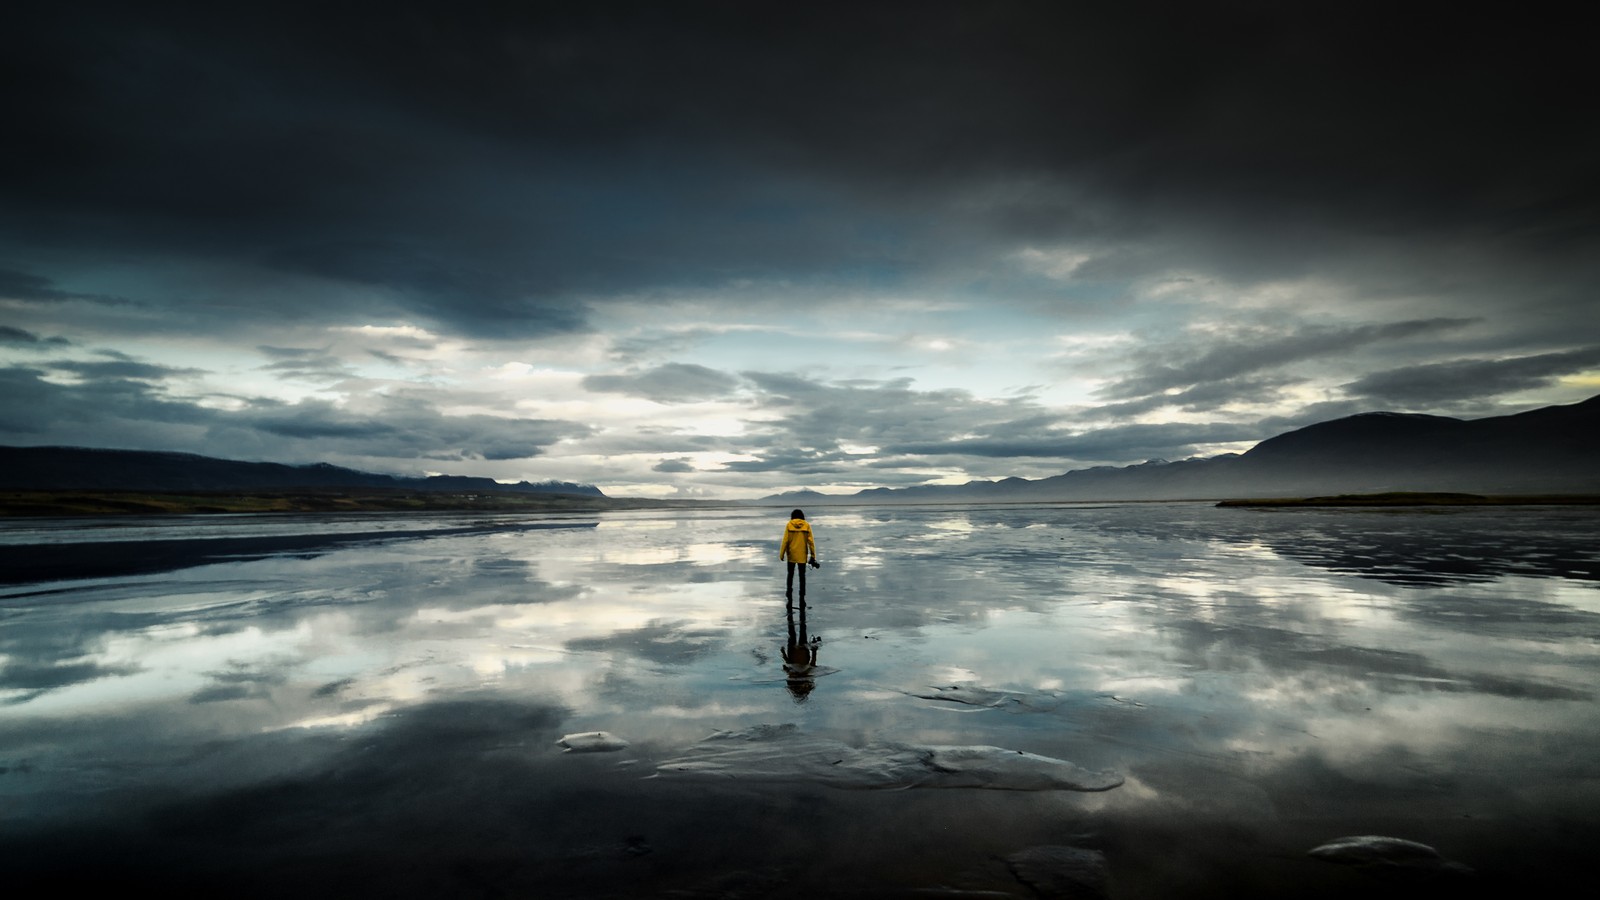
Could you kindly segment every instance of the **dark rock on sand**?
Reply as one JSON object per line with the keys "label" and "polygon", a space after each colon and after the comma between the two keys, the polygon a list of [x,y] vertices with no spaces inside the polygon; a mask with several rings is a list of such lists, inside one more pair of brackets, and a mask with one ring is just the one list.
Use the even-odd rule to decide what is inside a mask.
{"label": "dark rock on sand", "polygon": [[1363,868],[1386,869],[1402,869],[1457,874],[1471,873],[1471,869],[1461,864],[1444,858],[1435,848],[1421,843],[1399,838],[1375,835],[1338,837],[1308,851],[1308,855],[1327,862]]}
{"label": "dark rock on sand", "polygon": [[764,725],[738,731],[717,732],[687,749],[683,756],[661,763],[656,770],[665,777],[738,780],[753,782],[810,782],[848,789],[964,788],[1034,791],[1050,790],[1105,791],[1123,784],[1122,776],[1113,772],[1087,770],[1070,762],[1011,749],[989,746],[924,746],[894,743],[875,743],[857,749],[841,742],[800,733],[793,725]]}
{"label": "dark rock on sand", "polygon": [[1028,848],[1008,856],[1006,861],[1014,876],[1047,900],[1100,900],[1108,896],[1109,874],[1105,855],[1097,850],[1071,846],[1048,845]]}

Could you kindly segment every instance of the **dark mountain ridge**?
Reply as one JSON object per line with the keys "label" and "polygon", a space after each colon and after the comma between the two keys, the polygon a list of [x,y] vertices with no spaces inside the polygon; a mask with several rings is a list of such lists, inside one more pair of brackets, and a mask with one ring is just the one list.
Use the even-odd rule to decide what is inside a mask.
{"label": "dark mountain ridge", "polygon": [[227,460],[186,453],[62,447],[28,447],[0,446],[0,490],[78,490],[210,493],[273,490],[342,490],[365,489],[468,493],[533,493],[605,497],[594,485],[554,481],[535,483],[504,484],[487,477],[456,476],[406,477],[364,472],[323,463],[295,466],[276,463]]}
{"label": "dark mountain ridge", "polygon": [[[810,504],[841,503],[1146,500],[1261,498],[1388,492],[1460,492],[1482,494],[1600,494],[1600,400],[1599,396],[1576,404],[1547,407],[1518,414],[1470,420],[1440,416],[1385,412],[1365,413],[1307,426],[1263,441],[1245,453],[1170,462],[1158,460],[1126,467],[1093,467],[1035,480],[1012,478],[955,485],[867,489],[852,495],[807,496]],[[795,493],[764,498],[761,502],[788,503]]]}

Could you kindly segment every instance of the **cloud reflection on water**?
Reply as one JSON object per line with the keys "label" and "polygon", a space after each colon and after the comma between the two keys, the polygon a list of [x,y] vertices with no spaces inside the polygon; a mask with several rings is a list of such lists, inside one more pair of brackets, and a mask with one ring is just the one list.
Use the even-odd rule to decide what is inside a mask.
{"label": "cloud reflection on water", "polygon": [[[152,815],[165,824],[148,832],[133,824],[106,845],[163,859],[198,840],[217,862],[294,861],[273,884],[284,888],[329,859],[377,870],[382,848],[342,831],[365,828],[446,872],[449,852],[472,857],[471,841],[452,836],[430,852],[408,842],[423,834],[504,832],[547,848],[534,852],[488,837],[504,887],[542,878],[574,890],[637,831],[672,849],[676,866],[721,865],[670,834],[693,811],[786,848],[801,838],[739,810],[728,796],[666,799],[614,764],[565,769],[547,759],[560,732],[607,730],[627,738],[639,766],[719,730],[785,722],[858,746],[880,740],[1005,746],[1127,773],[1127,785],[1103,797],[1037,801],[1038,822],[1013,822],[1018,805],[975,804],[945,865],[1015,852],[1004,840],[1047,842],[1044,832],[1095,819],[1119,882],[1170,891],[1171,865],[1154,854],[1170,822],[1172,854],[1214,878],[1238,878],[1251,861],[1347,833],[1402,828],[1493,874],[1566,858],[1572,838],[1535,850],[1515,834],[1548,835],[1558,819],[1592,835],[1595,768],[1580,748],[1594,746],[1600,594],[1588,572],[1600,525],[1578,513],[1251,515],[1188,504],[1104,508],[884,509],[828,512],[813,518],[827,567],[812,577],[808,632],[822,639],[828,677],[795,703],[781,654],[790,641],[775,550],[780,523],[765,510],[621,514],[583,531],[485,532],[337,548],[315,558],[279,557],[64,584],[46,595],[21,585],[0,597],[0,797],[0,839],[78,847],[94,814],[130,824]],[[924,832],[897,812],[817,799],[805,815],[837,836],[846,814],[917,842]],[[907,696],[957,684],[1023,699],[991,708]],[[569,815],[594,798],[595,818],[570,833],[523,815]],[[811,850],[855,873],[867,871],[830,838]],[[1438,569],[1401,551],[1424,546],[1451,561]],[[1537,557],[1506,554],[1524,532]],[[618,874],[623,893],[657,882]],[[910,799],[922,812],[946,817],[953,809]],[[465,810],[475,802],[489,818],[473,826]],[[1289,883],[1312,873],[1281,863]],[[779,852],[741,843],[753,859]]]}

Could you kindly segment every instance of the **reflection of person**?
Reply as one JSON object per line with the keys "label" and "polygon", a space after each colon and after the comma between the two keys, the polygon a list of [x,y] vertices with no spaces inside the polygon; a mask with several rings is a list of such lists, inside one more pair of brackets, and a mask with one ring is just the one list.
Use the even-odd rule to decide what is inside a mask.
{"label": "reflection of person", "polygon": [[802,510],[794,509],[784,531],[780,551],[780,560],[787,562],[787,583],[786,594],[789,603],[793,604],[795,573],[798,568],[800,577],[800,596],[802,604],[805,598],[806,564],[818,566],[813,534]]}
{"label": "reflection of person", "polygon": [[799,616],[799,627],[797,632],[793,605],[788,606],[786,610],[788,630],[788,641],[781,653],[787,688],[796,702],[804,702],[815,686],[815,676],[818,649],[822,638],[808,638],[805,605],[801,604]]}

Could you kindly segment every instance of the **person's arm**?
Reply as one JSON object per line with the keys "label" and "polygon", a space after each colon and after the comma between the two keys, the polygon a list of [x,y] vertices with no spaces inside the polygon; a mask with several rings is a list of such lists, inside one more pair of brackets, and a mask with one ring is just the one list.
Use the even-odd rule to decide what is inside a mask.
{"label": "person's arm", "polygon": [[806,531],[806,541],[808,557],[809,560],[816,560],[816,550],[814,538],[812,532]]}

